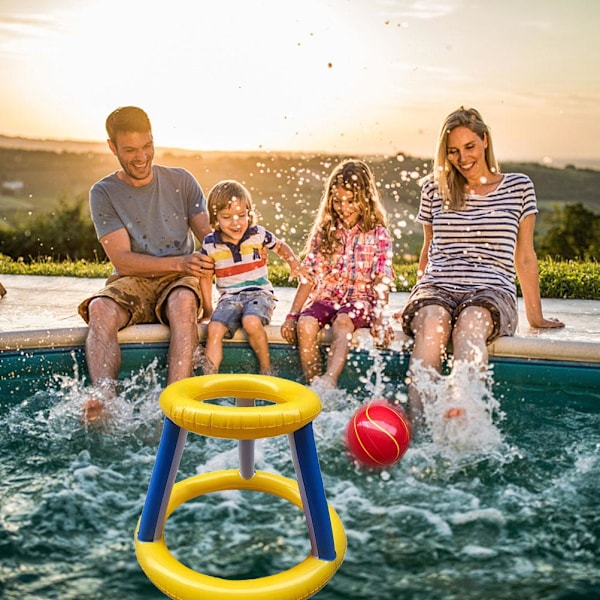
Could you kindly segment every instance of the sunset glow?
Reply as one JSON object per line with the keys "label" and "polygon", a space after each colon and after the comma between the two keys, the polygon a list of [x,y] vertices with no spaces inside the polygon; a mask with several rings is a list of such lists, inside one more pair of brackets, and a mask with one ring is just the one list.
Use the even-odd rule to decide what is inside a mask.
{"label": "sunset glow", "polygon": [[597,140],[600,136],[600,40],[597,35],[600,3],[581,0],[470,2],[463,0],[307,0],[293,4],[276,0],[172,1],[159,5],[140,1],[78,0],[5,0],[0,3],[0,75],[5,83],[0,100],[0,135],[102,141],[106,115],[118,105],[137,104],[149,111],[157,144],[191,149],[224,150],[288,150],[431,155],[439,125],[447,113],[462,104],[478,107],[492,126],[499,156],[540,161],[556,158],[598,158]]}

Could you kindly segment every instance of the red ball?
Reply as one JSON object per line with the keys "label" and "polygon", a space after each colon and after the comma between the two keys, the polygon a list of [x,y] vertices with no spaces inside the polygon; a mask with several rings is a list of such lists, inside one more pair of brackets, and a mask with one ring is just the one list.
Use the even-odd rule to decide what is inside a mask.
{"label": "red ball", "polygon": [[356,460],[364,466],[379,468],[390,466],[399,461],[408,449],[412,435],[410,422],[403,408],[392,404],[383,399],[379,399],[371,401],[357,410],[347,425],[345,438],[348,449]]}

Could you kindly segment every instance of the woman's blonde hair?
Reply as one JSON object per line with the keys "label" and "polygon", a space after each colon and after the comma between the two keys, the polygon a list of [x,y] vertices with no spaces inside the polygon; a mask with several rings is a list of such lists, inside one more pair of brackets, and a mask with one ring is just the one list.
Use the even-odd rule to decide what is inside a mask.
{"label": "woman's blonde hair", "polygon": [[346,159],[334,168],[327,180],[323,192],[317,214],[306,243],[304,254],[308,253],[314,240],[319,239],[319,249],[323,254],[330,255],[335,251],[340,243],[338,230],[339,218],[333,207],[334,193],[337,187],[343,187],[353,192],[355,201],[359,203],[363,228],[367,231],[374,229],[378,224],[387,227],[387,215],[376,186],[374,176],[370,168],[364,161],[356,159]]}
{"label": "woman's blonde hair", "polygon": [[222,210],[228,208],[232,202],[238,202],[245,205],[249,214],[249,225],[255,225],[255,213],[251,195],[247,188],[240,183],[234,180],[223,180],[214,185],[208,193],[207,202],[210,224],[213,229],[218,229],[217,213]]}
{"label": "woman's blonde hair", "polygon": [[433,177],[437,184],[442,200],[443,210],[459,210],[465,207],[465,192],[466,178],[448,161],[447,142],[449,133],[458,126],[467,127],[483,140],[487,138],[487,147],[485,151],[485,159],[487,166],[492,173],[499,173],[500,171],[494,152],[490,130],[483,120],[477,109],[461,107],[447,116],[441,128],[438,138],[434,164]]}

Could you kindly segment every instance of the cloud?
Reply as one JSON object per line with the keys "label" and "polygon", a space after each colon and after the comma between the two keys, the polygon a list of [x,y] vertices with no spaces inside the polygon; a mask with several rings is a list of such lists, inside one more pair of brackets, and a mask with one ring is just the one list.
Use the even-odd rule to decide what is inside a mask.
{"label": "cloud", "polygon": [[550,34],[554,33],[557,29],[556,24],[548,20],[523,20],[518,22],[518,26],[522,28],[527,30],[531,29],[537,31],[541,33]]}
{"label": "cloud", "polygon": [[[8,55],[27,54],[37,45],[46,43],[50,39],[59,34],[65,22],[56,15],[50,16],[39,13],[22,14],[0,15],[0,54]],[[38,47],[37,51],[43,52],[43,47]]]}
{"label": "cloud", "polygon": [[436,0],[416,0],[399,3],[397,0],[381,0],[380,5],[387,13],[394,18],[410,19],[410,18],[426,20],[442,18],[451,14],[459,8],[460,4],[460,0],[456,0],[443,2]]}
{"label": "cloud", "polygon": [[52,19],[45,15],[39,14],[14,14],[10,15],[0,15],[0,40],[2,36],[18,37],[30,35],[33,36],[41,34],[56,26],[56,22]]}

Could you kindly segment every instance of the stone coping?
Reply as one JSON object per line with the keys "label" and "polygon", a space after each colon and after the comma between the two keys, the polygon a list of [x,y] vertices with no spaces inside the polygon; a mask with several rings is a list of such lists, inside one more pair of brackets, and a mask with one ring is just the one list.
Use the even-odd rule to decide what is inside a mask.
{"label": "stone coping", "polygon": [[[501,337],[488,346],[490,358],[501,357],[600,364],[600,344],[591,342],[530,338],[517,335],[513,337]],[[0,357],[3,352],[8,352],[83,346],[87,332],[87,327],[77,327],[7,332],[0,333]],[[167,342],[169,338],[169,330],[165,325],[136,325],[126,328],[119,333],[119,343],[124,344],[138,344]],[[401,330],[396,330],[396,337],[391,348],[401,350],[410,350],[410,340]],[[281,337],[278,325],[266,326],[269,342],[283,344],[288,343]],[[226,340],[225,343],[247,341],[244,331],[238,331],[232,340]],[[368,330],[357,330],[353,341],[357,345],[362,336],[369,335]],[[198,324],[200,339],[205,339],[206,331],[206,324]],[[319,341],[327,345],[330,341],[330,337],[324,333]]]}

